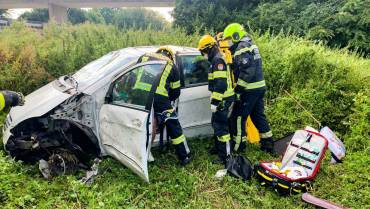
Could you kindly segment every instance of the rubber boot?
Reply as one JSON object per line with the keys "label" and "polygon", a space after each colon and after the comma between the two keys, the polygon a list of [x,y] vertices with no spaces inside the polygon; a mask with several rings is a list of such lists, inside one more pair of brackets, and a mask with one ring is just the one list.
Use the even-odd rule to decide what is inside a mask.
{"label": "rubber boot", "polygon": [[180,165],[183,166],[184,166],[191,162],[192,160],[190,152],[185,146],[187,146],[183,141],[182,143],[175,145],[176,154],[177,154],[179,161]]}
{"label": "rubber boot", "polygon": [[242,141],[239,146],[236,152],[239,153],[244,153],[246,150],[247,146],[247,142],[246,141]]}
{"label": "rubber boot", "polygon": [[[230,154],[230,153],[227,153],[227,149],[229,149],[231,153],[231,148],[232,147],[227,148],[227,143],[225,142],[218,142],[217,147],[218,154],[219,160],[223,165],[226,165],[227,160]],[[230,142],[229,145],[230,147]]]}
{"label": "rubber boot", "polygon": [[218,142],[217,137],[212,138],[214,139],[214,142],[211,148],[210,147],[208,151],[210,155],[216,155],[218,153],[217,150],[217,144]]}
{"label": "rubber boot", "polygon": [[261,150],[266,152],[273,153],[274,143],[274,141],[272,137],[268,137],[270,138],[262,138],[260,142],[261,146]]}
{"label": "rubber boot", "polygon": [[[236,141],[237,139],[235,136],[234,139],[230,141],[231,146],[232,150],[233,150],[237,153],[243,153],[245,152],[247,147],[247,142],[245,138],[244,140],[244,138],[239,141],[241,141],[238,145]],[[237,146],[239,147],[236,147]]]}

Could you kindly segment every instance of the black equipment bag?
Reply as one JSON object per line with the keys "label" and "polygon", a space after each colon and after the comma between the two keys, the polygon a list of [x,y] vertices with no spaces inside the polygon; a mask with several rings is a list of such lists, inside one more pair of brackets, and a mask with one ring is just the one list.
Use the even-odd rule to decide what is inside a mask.
{"label": "black equipment bag", "polygon": [[230,158],[227,162],[227,172],[232,176],[243,179],[244,181],[249,180],[252,176],[253,172],[253,168],[251,162],[246,158],[242,156],[239,155],[235,157],[230,157]]}

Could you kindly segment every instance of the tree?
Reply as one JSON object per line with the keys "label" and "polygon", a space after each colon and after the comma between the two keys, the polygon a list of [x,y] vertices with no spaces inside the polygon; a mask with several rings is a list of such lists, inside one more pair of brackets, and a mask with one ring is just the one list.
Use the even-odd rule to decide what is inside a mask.
{"label": "tree", "polygon": [[[94,9],[87,11],[82,11],[86,19],[82,22],[88,21],[93,23],[102,24],[109,24],[114,25],[122,29],[126,29],[130,28],[137,29],[144,29],[151,28],[155,30],[160,30],[167,26],[167,21],[156,12],[149,10],[141,8],[129,8],[125,9],[117,8],[102,8],[100,9]],[[70,20],[73,24],[79,23],[82,21],[71,21],[71,17]],[[82,14],[79,15],[82,16]]]}
{"label": "tree", "polygon": [[278,33],[283,30],[286,33],[291,33],[311,39],[321,41],[332,47],[348,47],[352,50],[357,50],[366,54],[370,54],[370,0],[263,0],[259,1],[253,0],[249,1],[233,0],[177,0],[174,12],[174,25],[182,27],[189,33],[206,30],[217,31],[222,31],[226,25],[232,22],[238,22],[255,30],[259,30],[263,32],[268,31],[274,33]]}
{"label": "tree", "polygon": [[118,8],[103,8],[99,9],[100,14],[102,15],[104,19],[106,24],[111,24],[113,23],[115,14],[119,12],[122,9]]}
{"label": "tree", "polygon": [[79,9],[72,8],[68,9],[68,20],[73,24],[78,24],[86,22],[88,18],[87,17],[86,12],[80,9]]}
{"label": "tree", "polygon": [[[126,29],[130,28],[137,29],[145,29],[150,28],[156,30],[162,30],[165,26],[166,28],[166,20],[162,17],[156,12],[145,9],[139,8],[132,8],[128,9],[123,9],[117,10],[114,12],[112,24],[122,29]],[[105,21],[109,23],[109,19]]]}
{"label": "tree", "polygon": [[4,18],[5,17],[7,13],[7,9],[0,9],[0,18]]}
{"label": "tree", "polygon": [[24,19],[29,21],[33,21],[48,22],[49,20],[49,13],[48,9],[33,9],[30,11],[28,11],[22,14],[19,18],[20,19]]}
{"label": "tree", "polygon": [[[202,31],[206,29],[210,30],[221,31],[225,28],[226,25],[232,22],[240,22],[246,24],[254,17],[255,11],[260,1],[256,0],[251,0],[247,1],[243,0],[220,0],[216,1],[212,0],[176,0],[176,6],[173,13],[174,19],[174,24],[183,28],[189,33],[192,33],[198,30]],[[247,13],[249,15],[244,15]]]}
{"label": "tree", "polygon": [[328,40],[329,44],[331,45],[343,47],[347,46],[351,49],[357,50],[365,54],[370,55],[370,0],[349,0],[340,8],[339,12],[335,14],[332,18],[333,22],[326,22],[326,26],[331,28],[333,32],[332,38]]}
{"label": "tree", "polygon": [[87,15],[87,20],[90,22],[98,24],[104,24],[105,22],[105,20],[102,14],[101,14],[99,9],[93,9],[88,11],[86,17]]}
{"label": "tree", "polygon": [[[126,9],[116,8],[109,8],[93,9],[86,11],[79,9],[68,9],[68,20],[73,24],[78,24],[83,23],[88,21],[92,23],[101,24],[111,24],[123,29],[133,28],[134,29],[145,29],[150,28],[156,30],[161,30],[167,26],[168,22],[156,12],[149,10],[141,8],[130,8]],[[19,18],[27,20],[36,21],[46,22],[49,20],[49,16],[48,9],[33,9],[32,11],[24,13]]]}

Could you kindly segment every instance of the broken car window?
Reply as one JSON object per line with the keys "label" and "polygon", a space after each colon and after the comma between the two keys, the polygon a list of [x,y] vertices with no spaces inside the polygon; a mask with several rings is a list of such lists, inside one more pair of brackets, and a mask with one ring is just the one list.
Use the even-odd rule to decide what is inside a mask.
{"label": "broken car window", "polygon": [[128,104],[136,105],[144,109],[146,104],[152,85],[156,79],[156,78],[162,71],[165,65],[161,64],[152,64],[148,65],[144,65],[134,69],[121,77],[115,81],[112,94],[112,99],[113,97],[112,103],[117,105]]}
{"label": "broken car window", "polygon": [[199,55],[181,55],[183,56],[179,56],[181,68],[183,69],[184,77],[185,87],[187,87],[198,84],[207,84],[208,80],[208,73],[207,62],[209,62],[205,60],[203,65],[202,62],[196,61]]}

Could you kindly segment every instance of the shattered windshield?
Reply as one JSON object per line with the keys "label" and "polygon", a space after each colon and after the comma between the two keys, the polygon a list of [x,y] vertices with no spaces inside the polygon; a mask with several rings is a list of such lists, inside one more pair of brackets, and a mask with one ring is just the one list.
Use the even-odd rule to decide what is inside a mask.
{"label": "shattered windshield", "polygon": [[135,54],[130,53],[127,51],[120,51],[115,51],[108,54],[88,64],[74,74],[73,77],[78,83],[79,86],[83,86],[88,85],[103,78],[109,74],[128,64],[139,56]]}

